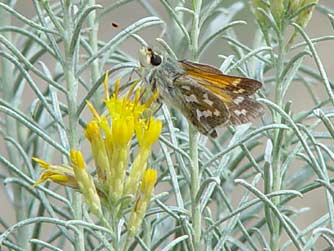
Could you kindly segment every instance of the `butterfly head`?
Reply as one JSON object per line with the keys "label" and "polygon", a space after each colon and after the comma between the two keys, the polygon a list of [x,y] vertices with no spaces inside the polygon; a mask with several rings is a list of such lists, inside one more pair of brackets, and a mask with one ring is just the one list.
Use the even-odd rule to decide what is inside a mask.
{"label": "butterfly head", "polygon": [[142,47],[139,51],[139,59],[141,67],[149,69],[152,68],[159,66],[163,61],[163,57],[152,50],[151,48],[147,47]]}

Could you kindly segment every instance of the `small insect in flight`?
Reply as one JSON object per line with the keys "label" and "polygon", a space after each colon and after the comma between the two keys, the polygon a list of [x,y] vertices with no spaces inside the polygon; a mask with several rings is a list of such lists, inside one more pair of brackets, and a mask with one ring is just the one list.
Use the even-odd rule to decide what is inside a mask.
{"label": "small insect in flight", "polygon": [[144,47],[139,50],[139,59],[141,66],[141,73],[146,82],[148,82],[153,91],[158,90],[162,101],[178,110],[203,134],[215,138],[217,134],[216,128],[230,122],[235,125],[249,122],[252,119],[262,114],[264,110],[262,105],[249,96],[253,95],[263,84],[256,80],[241,77],[225,75],[218,69],[209,65],[200,64],[185,60],[177,61],[167,55],[159,55],[150,48]]}

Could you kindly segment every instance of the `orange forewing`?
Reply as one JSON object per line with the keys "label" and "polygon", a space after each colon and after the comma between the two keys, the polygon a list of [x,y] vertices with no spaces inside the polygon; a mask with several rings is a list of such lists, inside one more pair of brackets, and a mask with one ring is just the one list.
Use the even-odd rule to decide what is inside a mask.
{"label": "orange forewing", "polygon": [[185,72],[185,74],[194,80],[200,85],[208,89],[222,100],[228,108],[232,124],[239,124],[248,122],[252,118],[256,117],[263,113],[263,108],[261,104],[251,99],[250,95],[254,94],[262,85],[259,81],[251,79],[233,76],[224,75],[222,72],[212,66],[194,63],[189,61],[180,61]]}
{"label": "orange forewing", "polygon": [[[251,79],[233,76],[224,75],[221,71],[209,65],[199,64],[184,60],[180,62],[186,74],[198,79],[199,79],[202,84],[217,95],[225,97],[229,96],[226,95],[229,91],[232,94],[249,95],[254,94],[262,85],[259,81]],[[220,93],[225,92],[225,95]]]}

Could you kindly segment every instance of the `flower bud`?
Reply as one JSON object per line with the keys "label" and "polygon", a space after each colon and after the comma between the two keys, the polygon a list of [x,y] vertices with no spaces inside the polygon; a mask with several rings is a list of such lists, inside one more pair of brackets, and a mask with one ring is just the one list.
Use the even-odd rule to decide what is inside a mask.
{"label": "flower bud", "polygon": [[288,10],[289,14],[293,14],[294,13],[301,7],[303,0],[289,0],[288,5]]}
{"label": "flower bud", "polygon": [[[314,10],[314,6],[312,7],[306,8],[305,10],[300,13],[299,14],[295,22],[303,28],[305,28],[309,22],[312,16],[313,10]],[[318,0],[301,0],[300,3],[299,9],[304,7],[310,4],[317,4],[318,2]],[[289,40],[287,47],[290,47],[295,40],[298,34],[296,30],[295,30]]]}
{"label": "flower bud", "polygon": [[271,0],[270,2],[270,6],[271,12],[275,19],[277,24],[280,24],[282,20],[284,17],[285,10],[284,5],[284,0]]}
{"label": "flower bud", "polygon": [[53,165],[52,165],[43,160],[36,158],[32,158],[34,161],[38,163],[41,167],[45,169],[42,173],[39,179],[35,182],[33,186],[36,186],[49,179],[56,183],[76,189],[80,188],[79,187],[74,175],[73,170],[73,169],[67,166],[61,165],[63,166]]}
{"label": "flower bud", "polygon": [[80,188],[80,190],[83,194],[86,201],[88,205],[94,214],[99,215],[101,215],[102,209],[101,211],[101,206],[100,199],[97,192],[93,179],[86,169],[86,165],[82,155],[80,151],[75,150],[71,149],[70,154],[71,165],[73,166],[74,173]]}
{"label": "flower bud", "polygon": [[92,154],[96,167],[98,176],[101,181],[105,180],[106,173],[108,173],[109,169],[109,162],[104,140],[102,137],[97,121],[93,120],[88,123],[86,127],[85,134],[86,137],[89,141],[91,145]]}
{"label": "flower bud", "polygon": [[262,1],[264,0],[252,0],[252,2],[254,9],[254,13],[258,23],[263,30],[267,30],[270,26],[270,25],[267,19],[264,15],[259,9],[263,9],[262,10],[267,12],[269,11],[268,6]]}
{"label": "flower bud", "polygon": [[128,223],[130,236],[131,235],[133,236],[137,233],[143,219],[151,198],[154,186],[156,182],[157,178],[157,172],[153,169],[147,169],[144,174],[142,181],[141,187],[138,194]]}
{"label": "flower bud", "polygon": [[[301,12],[297,18],[296,23],[300,25],[301,27],[305,28],[306,26],[309,22],[312,16],[313,11],[315,6],[313,6],[311,7],[310,7]],[[316,5],[318,2],[318,0],[304,0],[301,6],[301,8],[306,6],[310,4],[314,4]]]}
{"label": "flower bud", "polygon": [[140,119],[136,125],[136,136],[138,140],[139,146],[138,153],[133,163],[130,173],[126,182],[124,194],[128,195],[129,194],[133,195],[137,189],[139,182],[142,178],[147,166],[147,161],[149,157],[151,151],[151,147],[155,142],[158,138],[161,132],[162,124],[160,120],[154,120],[152,116],[146,121]]}

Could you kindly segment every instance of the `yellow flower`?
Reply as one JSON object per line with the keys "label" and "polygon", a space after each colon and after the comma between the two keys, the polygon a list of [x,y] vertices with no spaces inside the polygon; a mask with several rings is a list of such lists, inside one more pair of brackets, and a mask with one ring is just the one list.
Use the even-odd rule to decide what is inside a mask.
{"label": "yellow flower", "polygon": [[152,169],[147,169],[144,174],[142,181],[141,188],[140,190],[143,197],[150,198],[152,193],[152,191],[157,179],[157,174],[156,170]]}
{"label": "yellow flower", "polygon": [[97,121],[100,121],[100,117],[98,113],[94,107],[92,103],[87,100],[86,99],[86,103],[88,107]]}
{"label": "yellow flower", "polygon": [[109,167],[109,163],[107,151],[104,140],[102,137],[98,123],[96,120],[93,120],[88,123],[86,127],[85,134],[86,138],[88,139],[91,145],[92,154],[96,167],[98,176],[101,181],[104,181],[106,177],[106,174],[108,174],[110,169]]}
{"label": "yellow flower", "polygon": [[133,163],[130,173],[126,182],[125,187],[124,194],[128,195],[129,194],[133,195],[137,191],[140,179],[141,180],[146,169],[148,159],[151,151],[151,147],[158,138],[160,134],[162,126],[161,121],[155,120],[151,117],[146,121],[141,119],[136,125],[136,136],[138,140],[139,146],[138,153]]}
{"label": "yellow flower", "polygon": [[123,116],[119,116],[112,119],[112,139],[113,145],[117,146],[124,145],[128,145],[130,142],[134,134],[135,117],[131,116],[126,116],[128,117]]}
{"label": "yellow flower", "polygon": [[124,194],[127,195],[134,195],[136,192],[139,186],[139,182],[142,178],[147,166],[147,162],[150,152],[150,148],[140,148],[138,153],[136,156],[131,169],[128,177],[125,184]]}
{"label": "yellow flower", "polygon": [[138,191],[136,200],[132,210],[128,224],[130,235],[134,236],[137,232],[140,226],[143,219],[151,198],[153,191],[153,189],[157,179],[157,174],[156,170],[152,169],[147,169],[145,172],[143,177],[141,186],[139,191]]}
{"label": "yellow flower", "polygon": [[134,100],[131,100],[129,94],[127,97],[121,98],[118,96],[119,82],[118,80],[115,85],[115,92],[111,98],[105,100],[105,103],[110,115],[111,119],[116,119],[119,117],[132,117],[136,119],[145,111],[146,108],[147,107],[139,102],[140,92],[140,87],[137,91]]}
{"label": "yellow flower", "polygon": [[102,210],[101,209],[100,197],[98,195],[93,179],[86,169],[86,165],[82,155],[81,152],[73,149],[71,149],[70,152],[70,156],[71,164],[73,167],[74,173],[80,188],[80,190],[83,194],[86,200],[86,201],[93,213],[97,215],[101,215]]}
{"label": "yellow flower", "polygon": [[[85,129],[85,135],[91,146],[91,150],[96,169],[97,177],[96,181],[87,170],[85,161],[81,151],[70,149],[70,166],[53,166],[43,160],[35,159],[45,170],[42,174],[40,179],[36,181],[35,186],[49,178],[55,182],[79,189],[93,213],[103,220],[102,205],[109,210],[115,210],[112,215],[124,215],[123,210],[129,208],[132,202],[133,210],[133,230],[138,229],[147,208],[156,180],[156,171],[152,169],[147,170],[147,162],[151,152],[151,147],[159,137],[162,127],[162,123],[152,117],[144,119],[144,113],[150,114],[149,108],[158,96],[158,91],[150,96],[144,104],[141,100],[143,94],[136,82],[131,86],[127,94],[121,97],[120,92],[120,80],[116,80],[114,91],[110,98],[108,90],[108,74],[106,74],[104,82],[105,100],[105,105],[108,113],[100,115],[91,103],[87,101],[87,106],[94,117],[87,125]],[[136,137],[139,146],[136,153],[131,148],[131,141]],[[127,195],[132,195],[136,198],[134,202],[130,200],[119,200]],[[129,164],[130,154],[134,155],[134,161]]]}
{"label": "yellow flower", "polygon": [[[139,117],[145,112],[158,96],[157,92],[152,95],[143,105],[140,100],[142,93],[140,87],[134,92],[138,82],[133,83],[128,92],[124,97],[120,97],[120,80],[116,81],[113,95],[109,98],[108,87],[108,81],[107,74],[104,81],[105,97],[106,95],[105,103],[109,114],[100,116],[91,104],[86,102],[94,117],[93,122],[88,123],[86,130],[86,136],[91,142],[94,160],[97,166],[102,166],[102,163],[107,163],[104,168],[107,175],[104,187],[107,187],[110,200],[114,202],[121,198],[123,195],[134,194],[138,188],[138,185],[146,169],[147,162],[150,152],[151,145],[158,139],[162,127],[162,123],[151,118],[144,120]],[[131,169],[129,177],[126,177],[126,172],[128,168],[128,161],[130,150],[130,143],[136,133],[139,144],[139,150]],[[100,135],[103,130],[104,136]]]}
{"label": "yellow flower", "polygon": [[41,167],[45,169],[42,173],[39,179],[35,182],[33,186],[36,186],[49,179],[56,183],[67,186],[73,188],[78,189],[79,187],[74,175],[73,169],[67,166],[52,165],[48,163],[43,160],[36,158],[32,158],[34,161],[38,163]]}
{"label": "yellow flower", "polygon": [[141,147],[150,147],[158,138],[161,132],[162,126],[162,122],[151,117],[146,121],[142,120],[137,123],[136,130],[136,136],[138,140],[140,148]]}

